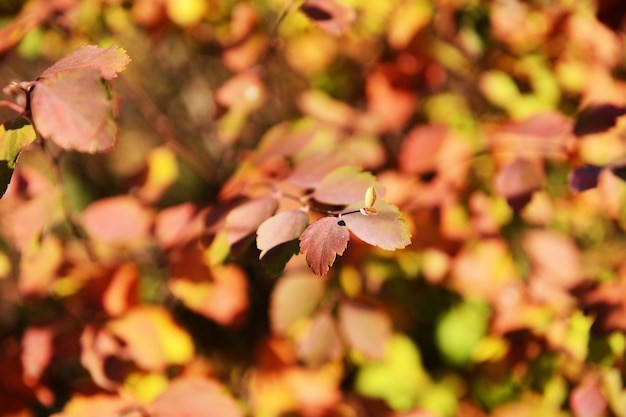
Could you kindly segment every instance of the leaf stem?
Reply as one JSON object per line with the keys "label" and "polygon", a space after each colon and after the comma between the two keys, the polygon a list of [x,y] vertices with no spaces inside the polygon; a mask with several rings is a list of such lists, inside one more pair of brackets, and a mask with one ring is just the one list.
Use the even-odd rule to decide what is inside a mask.
{"label": "leaf stem", "polygon": [[20,115],[24,115],[25,113],[25,109],[17,104],[13,102],[6,100],[0,100],[0,106],[6,107],[20,114]]}

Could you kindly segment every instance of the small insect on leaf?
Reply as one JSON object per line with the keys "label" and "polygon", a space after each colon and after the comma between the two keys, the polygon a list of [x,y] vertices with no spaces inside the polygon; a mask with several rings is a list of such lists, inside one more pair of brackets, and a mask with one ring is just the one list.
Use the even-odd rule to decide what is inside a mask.
{"label": "small insect on leaf", "polygon": [[378,214],[377,209],[373,207],[376,201],[377,195],[376,190],[374,186],[370,186],[366,191],[364,201],[364,207],[361,208],[360,211],[363,215],[374,215]]}

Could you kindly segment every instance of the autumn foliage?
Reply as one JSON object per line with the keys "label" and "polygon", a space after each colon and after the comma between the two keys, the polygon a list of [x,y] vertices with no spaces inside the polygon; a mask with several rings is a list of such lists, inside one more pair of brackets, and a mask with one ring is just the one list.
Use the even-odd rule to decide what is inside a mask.
{"label": "autumn foliage", "polygon": [[618,1],[324,0],[278,1],[146,0],[19,0],[0,3],[0,84],[4,85],[0,113],[0,417],[176,417],[301,416],[308,417],[626,416],[624,357],[626,353],[626,161],[626,61],[625,48],[626,8]]}

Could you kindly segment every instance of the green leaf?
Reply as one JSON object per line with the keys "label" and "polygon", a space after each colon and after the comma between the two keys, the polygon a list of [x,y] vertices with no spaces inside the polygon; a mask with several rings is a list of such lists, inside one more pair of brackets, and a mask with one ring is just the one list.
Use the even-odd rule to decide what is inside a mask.
{"label": "green leaf", "polygon": [[369,361],[362,366],[357,375],[355,385],[357,391],[366,396],[383,399],[393,409],[399,411],[406,411],[414,407],[420,397],[422,391],[430,385],[430,380],[422,365],[420,354],[413,342],[406,335],[396,334],[390,338],[387,344],[383,361]]}
{"label": "green leaf", "polygon": [[25,119],[21,118],[6,122],[0,126],[0,197],[5,193],[11,180],[17,159],[20,153],[25,146],[31,143],[36,139],[36,135],[32,125],[28,124]]}

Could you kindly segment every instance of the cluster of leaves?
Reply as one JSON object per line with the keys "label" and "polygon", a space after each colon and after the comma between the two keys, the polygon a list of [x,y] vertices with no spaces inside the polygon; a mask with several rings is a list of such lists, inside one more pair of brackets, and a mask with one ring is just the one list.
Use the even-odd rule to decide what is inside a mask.
{"label": "cluster of leaves", "polygon": [[1,4],[0,79],[5,85],[0,134],[0,369],[0,416],[306,416],[357,416],[426,417],[535,415],[626,416],[623,362],[626,351],[626,266],[621,255],[626,248],[625,100],[623,19],[626,12],[619,2],[565,1],[377,0],[231,1],[181,0],[31,0]]}

